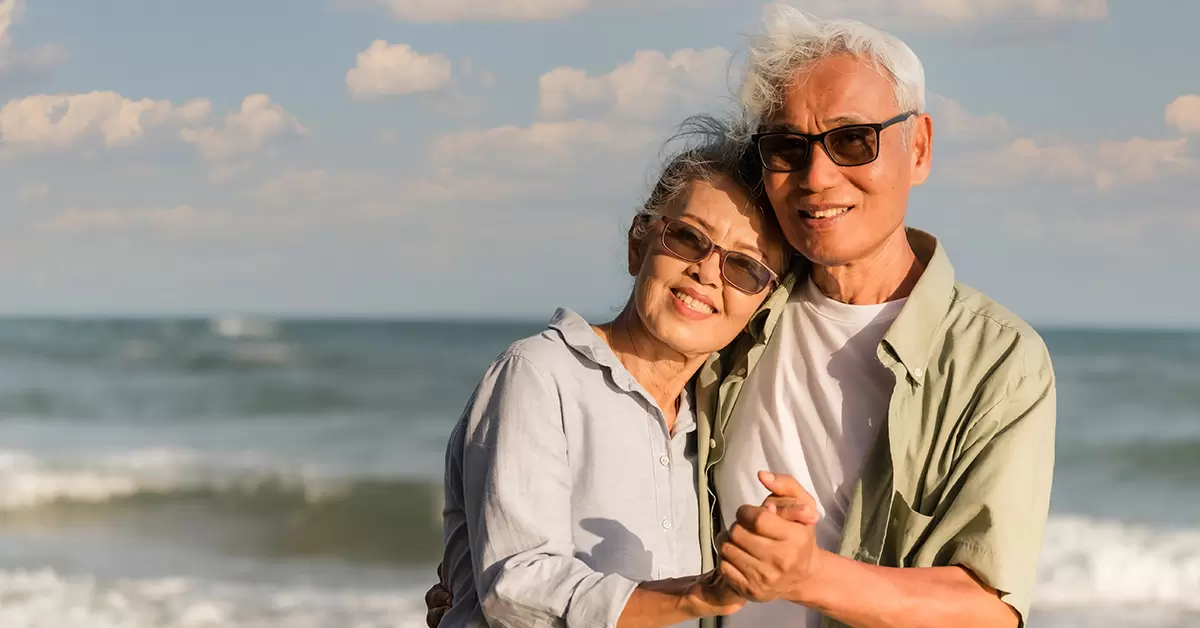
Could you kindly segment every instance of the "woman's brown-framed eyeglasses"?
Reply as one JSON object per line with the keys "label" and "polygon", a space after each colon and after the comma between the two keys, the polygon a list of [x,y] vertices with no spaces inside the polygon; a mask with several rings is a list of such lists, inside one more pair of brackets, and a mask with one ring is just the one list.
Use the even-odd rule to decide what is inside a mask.
{"label": "woman's brown-framed eyeglasses", "polygon": [[695,263],[705,260],[715,251],[720,253],[722,278],[732,287],[747,294],[754,295],[761,292],[778,279],[777,274],[760,261],[746,254],[725,249],[715,244],[712,239],[696,227],[684,221],[664,216],[659,216],[664,225],[661,236],[661,244],[668,253],[686,262]]}

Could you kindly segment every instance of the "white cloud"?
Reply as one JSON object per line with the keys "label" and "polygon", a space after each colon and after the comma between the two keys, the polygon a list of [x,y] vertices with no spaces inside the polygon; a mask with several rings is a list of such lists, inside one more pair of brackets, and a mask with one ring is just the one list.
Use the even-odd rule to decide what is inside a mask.
{"label": "white cloud", "polygon": [[1165,111],[1165,118],[1168,123],[1184,134],[1200,134],[1200,95],[1190,94],[1178,98],[1168,105]]}
{"label": "white cloud", "polygon": [[175,137],[196,147],[202,156],[213,162],[246,156],[261,150],[271,142],[287,136],[306,133],[296,119],[264,94],[255,94],[244,98],[240,110],[219,121],[213,121],[213,105],[208,99],[195,99],[178,105],[166,100],[143,99],[133,100],[111,91],[96,91],[82,94],[37,95],[11,101],[0,108],[0,144],[11,151],[35,151],[85,149],[94,141],[111,148],[128,146],[144,139],[154,131],[161,131],[160,137]]}
{"label": "white cloud", "polygon": [[158,127],[181,127],[201,121],[211,113],[211,102],[201,99],[177,105],[165,100],[142,99],[132,100],[110,91],[96,91],[91,93],[59,95],[36,95],[9,102],[0,109],[0,139],[5,145],[36,150],[69,148],[89,139],[101,139],[107,147],[126,145],[144,136],[148,130]]}
{"label": "white cloud", "polygon": [[247,96],[242,102],[240,110],[229,115],[219,124],[197,128],[184,128],[179,135],[184,141],[195,145],[204,158],[215,161],[245,156],[259,151],[272,142],[287,137],[307,134],[299,121],[281,106],[272,102],[268,95],[259,93]]}
{"label": "white cloud", "polygon": [[1068,142],[1042,142],[1023,136],[997,149],[964,156],[954,160],[949,168],[953,177],[966,182],[982,185],[1003,185],[1034,179],[1080,183],[1106,192],[1115,188],[1163,180],[1176,175],[1200,171],[1200,162],[1188,153],[1188,139],[1152,140],[1141,138],[1102,142],[1093,146],[1078,146]]}
{"label": "white cloud", "polygon": [[433,154],[440,163],[455,165],[481,165],[500,170],[509,168],[562,170],[575,166],[585,161],[617,155],[637,153],[653,143],[660,134],[651,128],[635,123],[595,120],[576,120],[563,122],[540,122],[527,127],[507,126],[481,130],[468,130],[442,136],[435,140]]}
{"label": "white cloud", "polygon": [[994,140],[1001,139],[1010,134],[1009,122],[998,114],[977,115],[970,112],[962,103],[937,94],[931,94],[928,100],[928,109],[933,119],[935,137],[948,136],[953,139],[966,140]]}
{"label": "white cloud", "polygon": [[902,23],[907,26],[946,27],[983,23],[990,20],[1031,18],[1040,21],[1089,21],[1105,18],[1108,14],[1108,0],[806,0],[792,3],[803,10],[824,18],[850,16],[866,19],[882,24]]}
{"label": "white cloud", "polygon": [[592,3],[587,0],[373,0],[372,3],[388,8],[395,19],[412,22],[506,21],[526,21],[559,19],[586,9]]}
{"label": "white cloud", "polygon": [[20,20],[24,10],[25,0],[0,0],[0,75],[16,71],[41,71],[58,66],[66,57],[65,51],[60,47],[48,44],[28,51],[18,51],[13,48],[10,29]]}
{"label": "white cloud", "polygon": [[48,185],[44,183],[38,184],[28,184],[20,188],[17,195],[18,199],[25,202],[39,200],[47,198],[50,193],[50,189]]}
{"label": "white cloud", "polygon": [[437,91],[449,85],[452,72],[452,62],[441,54],[421,55],[405,44],[390,44],[383,40],[376,40],[370,47],[357,55],[356,66],[347,72],[345,80],[353,99],[366,100],[380,97]]}
{"label": "white cloud", "polygon": [[643,50],[635,53],[632,60],[619,65],[609,73],[594,77],[579,69],[567,67],[557,68],[541,76],[539,82],[539,109],[545,115],[559,117],[567,115],[580,106],[600,106],[610,108],[612,114],[627,118],[646,119],[659,117],[676,107],[693,105],[721,93],[728,95],[727,80],[731,53],[723,48],[716,47],[704,50],[682,49],[669,55],[657,50]]}
{"label": "white cloud", "polygon": [[[793,4],[822,17],[853,15],[887,21],[903,21],[929,25],[952,25],[1007,18],[1033,18],[1041,20],[1092,20],[1104,18],[1108,13],[1108,0],[793,0]],[[536,21],[562,19],[594,8],[620,7],[637,9],[653,5],[701,6],[714,4],[739,5],[733,0],[340,0],[344,4],[369,4],[387,8],[394,19],[410,22],[517,21]]]}
{"label": "white cloud", "polygon": [[612,157],[644,157],[652,145],[666,136],[670,126],[687,113],[703,110],[704,100],[730,94],[725,81],[731,53],[721,47],[704,50],[683,49],[669,54],[653,50],[640,51],[611,71],[594,77],[577,68],[559,67],[543,75],[539,82],[539,120],[528,126],[504,126],[486,129],[470,129],[441,136],[434,141],[432,151],[436,163],[453,168],[473,166],[475,172],[535,171],[560,173],[592,166],[612,165]]}

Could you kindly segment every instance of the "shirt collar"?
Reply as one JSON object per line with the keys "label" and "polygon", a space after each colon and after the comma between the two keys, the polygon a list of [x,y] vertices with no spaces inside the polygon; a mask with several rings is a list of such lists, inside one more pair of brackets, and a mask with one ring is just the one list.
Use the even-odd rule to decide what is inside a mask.
{"label": "shirt collar", "polygon": [[608,345],[582,316],[567,308],[558,308],[549,322],[549,327],[559,333],[566,345],[589,361],[608,370],[614,382],[621,388],[631,392],[635,391],[631,385],[636,383]]}
{"label": "shirt collar", "polygon": [[[923,273],[883,340],[896,355],[897,359],[919,380],[926,366],[938,331],[953,299],[955,280],[954,271],[940,242],[930,234],[915,228],[906,228],[906,235],[917,257],[925,266]],[[747,330],[756,342],[766,342],[771,336],[798,281],[807,280],[811,263],[798,254],[780,284],[750,320]]]}
{"label": "shirt collar", "polygon": [[[641,396],[657,410],[657,402],[649,393],[627,370],[608,344],[602,339],[582,316],[567,308],[558,308],[549,322],[549,327],[559,333],[566,345],[584,358],[607,371],[612,382],[623,391]],[[691,408],[691,393],[688,385],[681,393],[679,410],[674,432],[689,431],[695,428],[695,423]]]}
{"label": "shirt collar", "polygon": [[766,342],[770,337],[798,280],[802,278],[807,278],[810,261],[796,254],[788,270],[780,281],[780,285],[772,292],[752,317],[747,326],[747,331],[756,342]]}
{"label": "shirt collar", "polygon": [[918,259],[926,265],[906,303],[884,337],[883,342],[890,347],[898,359],[918,382],[921,378],[930,358],[939,331],[954,299],[955,287],[955,274],[948,257],[940,243],[933,235],[917,229],[907,228],[908,239]]}

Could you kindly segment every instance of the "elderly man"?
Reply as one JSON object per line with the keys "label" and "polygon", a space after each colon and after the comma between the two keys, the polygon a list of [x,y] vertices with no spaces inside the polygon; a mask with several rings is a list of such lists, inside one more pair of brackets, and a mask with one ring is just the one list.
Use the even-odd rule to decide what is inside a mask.
{"label": "elderly man", "polygon": [[[727,585],[750,601],[741,612],[706,622],[732,628],[779,626],[1020,626],[1027,616],[1050,495],[1055,433],[1055,382],[1047,349],[1032,328],[988,298],[955,280],[950,262],[935,237],[905,226],[909,192],[930,173],[933,124],[924,110],[924,71],[916,55],[900,40],[856,21],[815,21],[796,10],[779,9],[768,20],[765,34],[752,45],[742,100],[758,131],[752,139],[762,163],[765,188],[788,240],[803,258],[756,316],[746,334],[707,364],[695,386],[699,420],[699,488],[705,569],[718,568]],[[777,498],[815,499],[821,518],[814,526],[786,521],[772,506]]]}
{"label": "elderly man", "polygon": [[[728,628],[775,626],[1018,626],[1027,615],[1050,495],[1055,433],[1055,380],[1044,342],[1028,325],[985,296],[957,282],[946,254],[933,236],[904,227],[909,194],[931,171],[932,122],[924,110],[924,73],[919,59],[902,41],[858,22],[813,20],[786,8],[769,17],[766,34],[753,44],[742,101],[760,130],[753,139],[763,164],[765,188],[788,240],[809,263],[772,296],[744,338],[711,363],[698,382],[698,407],[709,411],[701,423],[701,505],[726,532],[701,536],[719,552],[721,574],[753,603],[722,622]],[[768,493],[764,483],[780,494],[812,493],[824,517],[815,527],[785,521],[760,505]],[[755,478],[758,469],[789,474],[791,478]],[[706,502],[715,493],[720,509]]]}

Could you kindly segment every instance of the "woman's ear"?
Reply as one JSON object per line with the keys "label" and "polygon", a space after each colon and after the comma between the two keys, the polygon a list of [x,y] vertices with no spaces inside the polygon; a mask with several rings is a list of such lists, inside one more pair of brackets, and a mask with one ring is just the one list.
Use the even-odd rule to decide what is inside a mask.
{"label": "woman's ear", "polygon": [[639,273],[645,257],[645,244],[650,216],[641,214],[634,217],[628,232],[627,239],[628,272],[631,276],[635,276]]}

